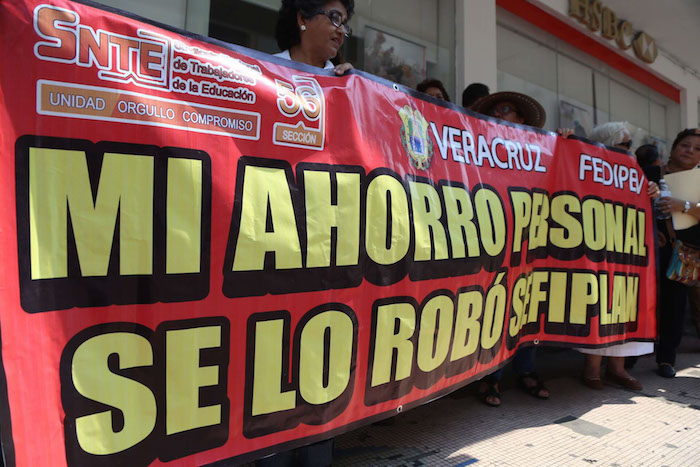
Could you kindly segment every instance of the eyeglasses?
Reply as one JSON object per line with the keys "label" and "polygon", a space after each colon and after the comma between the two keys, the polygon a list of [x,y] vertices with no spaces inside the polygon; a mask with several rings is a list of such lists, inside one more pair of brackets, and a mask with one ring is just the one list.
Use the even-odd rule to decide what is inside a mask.
{"label": "eyeglasses", "polygon": [[632,144],[631,140],[629,140],[627,141],[621,142],[616,145],[620,146],[625,147],[625,148],[630,149]]}
{"label": "eyeglasses", "polygon": [[327,16],[333,25],[337,28],[343,28],[343,33],[346,38],[352,34],[352,29],[347,23],[347,21],[343,21],[342,15],[339,11],[335,10],[328,11],[324,10],[320,10],[317,14],[323,14]]}
{"label": "eyeglasses", "polygon": [[694,145],[690,142],[684,142],[678,144],[677,147],[685,149],[689,149],[694,152],[695,151],[700,151],[700,145]]}
{"label": "eyeglasses", "polygon": [[516,107],[506,104],[501,105],[497,105],[492,108],[490,112],[490,116],[495,116],[499,115],[504,116],[509,114],[512,112],[519,114],[518,110]]}

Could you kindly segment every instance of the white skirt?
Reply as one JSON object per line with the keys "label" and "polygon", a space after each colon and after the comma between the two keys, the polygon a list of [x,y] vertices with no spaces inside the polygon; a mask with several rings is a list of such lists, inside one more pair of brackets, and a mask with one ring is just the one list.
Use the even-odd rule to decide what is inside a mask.
{"label": "white skirt", "polygon": [[617,357],[638,356],[653,353],[654,349],[654,344],[651,342],[628,342],[622,344],[601,348],[575,348],[575,350],[585,354],[597,355],[611,357]]}

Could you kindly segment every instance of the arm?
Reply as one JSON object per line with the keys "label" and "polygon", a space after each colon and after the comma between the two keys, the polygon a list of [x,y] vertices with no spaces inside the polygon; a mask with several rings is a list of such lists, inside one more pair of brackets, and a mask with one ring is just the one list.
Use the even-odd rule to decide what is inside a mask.
{"label": "arm", "polygon": [[[682,213],[684,209],[686,201],[677,198],[671,197],[664,197],[659,200],[658,203],[659,208],[664,212],[669,213],[677,212]],[[690,209],[685,213],[699,219],[700,219],[700,203],[696,203],[690,202]]]}

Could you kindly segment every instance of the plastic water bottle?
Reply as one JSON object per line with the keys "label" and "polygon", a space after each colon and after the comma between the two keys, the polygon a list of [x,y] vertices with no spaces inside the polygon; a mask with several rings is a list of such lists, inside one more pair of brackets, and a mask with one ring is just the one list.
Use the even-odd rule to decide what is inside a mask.
{"label": "plastic water bottle", "polygon": [[655,200],[654,204],[656,213],[656,217],[658,220],[662,220],[670,218],[672,214],[661,211],[658,207],[658,202],[663,198],[671,196],[671,192],[669,188],[664,179],[660,179],[658,184],[660,191],[660,195]]}

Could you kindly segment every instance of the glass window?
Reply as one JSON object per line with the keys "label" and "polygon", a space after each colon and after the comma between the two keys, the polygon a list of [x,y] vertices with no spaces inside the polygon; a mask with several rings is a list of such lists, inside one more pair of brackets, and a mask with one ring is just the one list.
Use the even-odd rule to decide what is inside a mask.
{"label": "glass window", "polygon": [[595,126],[594,119],[594,78],[592,69],[562,54],[557,54],[557,70],[559,109],[559,119],[554,127],[564,127],[574,129],[574,133],[579,136],[587,136]]}
{"label": "glass window", "polygon": [[626,86],[614,80],[610,80],[610,94],[611,120],[616,121],[627,121],[642,128],[649,128],[649,100],[647,96],[640,94]]}
{"label": "glass window", "polygon": [[559,102],[557,90],[557,59],[555,51],[501,26],[497,26],[497,54],[498,66],[497,77],[499,90],[519,92],[533,97],[544,107],[547,117],[544,128],[551,129],[558,127],[559,117]]}
{"label": "glass window", "polygon": [[557,92],[557,77],[556,52],[551,49],[512,31],[499,26],[497,30],[497,66],[500,71],[522,78],[528,82],[553,91]]}
{"label": "glass window", "polygon": [[650,100],[650,132],[652,136],[661,137],[665,137],[666,133],[666,107],[660,104]]}
{"label": "glass window", "polygon": [[443,83],[452,101],[459,103],[455,85],[455,0],[384,0],[380,2],[369,0],[355,0],[355,15],[352,20],[354,38],[346,56],[355,67],[378,75],[411,87],[425,78],[439,79]]}
{"label": "glass window", "polygon": [[[667,155],[669,142],[680,129],[680,105],[674,102],[626,75],[615,70],[593,57],[587,55],[573,46],[550,35],[531,24],[499,8],[497,33],[498,69],[498,90],[509,90],[526,93],[539,100],[549,114],[545,128],[569,127],[574,128],[577,134],[584,136],[596,125],[612,121],[628,121],[633,135],[633,148],[641,144],[656,143]],[[700,117],[700,102],[698,112]]]}
{"label": "glass window", "polygon": [[[365,65],[366,53],[373,44],[365,44],[367,38],[375,39],[378,31],[405,53],[387,54],[385,58],[391,62],[396,71],[393,75],[384,77],[412,86],[427,77],[441,80],[454,102],[457,97],[455,86],[455,0],[384,0],[380,2],[369,0],[356,0],[354,16],[351,21],[353,35],[345,42],[342,52],[344,60],[352,63],[355,68],[367,71]],[[279,53],[274,34],[280,0],[249,0],[245,1],[211,0],[210,15],[210,36],[226,41],[269,53]],[[410,71],[404,66],[409,65]]]}
{"label": "glass window", "polygon": [[575,101],[580,104],[593,107],[593,85],[592,69],[563,55],[559,54],[557,58],[557,64],[559,91],[560,95],[565,96]]}
{"label": "glass window", "polygon": [[610,121],[610,80],[607,75],[597,71],[594,71],[594,103],[593,105],[595,109],[594,116],[594,125],[606,123]]}
{"label": "glass window", "polygon": [[100,3],[127,11],[131,12],[149,19],[180,28],[185,28],[186,24],[186,14],[187,0],[151,0],[147,1],[137,0],[100,0]]}
{"label": "glass window", "polygon": [[209,36],[223,41],[240,45],[272,54],[280,52],[274,37],[274,33],[277,17],[278,1],[276,10],[271,4],[267,5],[263,2],[212,0],[210,10]]}

